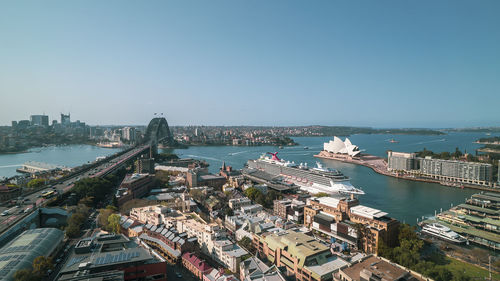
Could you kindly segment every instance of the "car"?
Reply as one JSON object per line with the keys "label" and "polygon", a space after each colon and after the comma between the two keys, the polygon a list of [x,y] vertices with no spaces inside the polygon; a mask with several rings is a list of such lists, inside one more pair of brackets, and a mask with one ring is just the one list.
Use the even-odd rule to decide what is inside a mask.
{"label": "car", "polygon": [[175,273],[178,278],[182,278],[182,274],[178,272],[175,272]]}
{"label": "car", "polygon": [[6,216],[10,213],[8,212],[10,211],[6,210],[0,214],[2,215],[0,216]]}
{"label": "car", "polygon": [[56,258],[56,262],[57,264],[61,262],[61,258],[57,259]]}

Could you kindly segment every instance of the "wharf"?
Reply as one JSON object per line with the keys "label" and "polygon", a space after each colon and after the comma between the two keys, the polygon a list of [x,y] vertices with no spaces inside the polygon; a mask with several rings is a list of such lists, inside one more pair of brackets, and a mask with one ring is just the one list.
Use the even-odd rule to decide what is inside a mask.
{"label": "wharf", "polygon": [[424,182],[433,183],[437,183],[446,186],[450,186],[460,188],[464,187],[474,189],[486,191],[496,192],[500,192],[500,188],[492,188],[483,186],[461,183],[460,186],[454,186],[436,179],[428,178],[420,178],[413,175],[406,175],[389,171],[387,161],[383,158],[372,155],[366,154],[360,154],[359,156],[353,157],[342,155],[334,154],[323,150],[314,157],[338,161],[365,166],[370,168],[376,172],[383,175],[407,180]]}

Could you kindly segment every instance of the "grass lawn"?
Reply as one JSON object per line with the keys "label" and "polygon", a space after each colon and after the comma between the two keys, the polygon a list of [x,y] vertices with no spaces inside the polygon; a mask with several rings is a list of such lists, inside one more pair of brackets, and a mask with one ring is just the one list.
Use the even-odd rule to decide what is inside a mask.
{"label": "grass lawn", "polygon": [[[475,279],[478,280],[483,280],[484,277],[488,278],[489,274],[487,270],[471,264],[463,262],[454,258],[446,257],[445,258],[447,262],[450,262],[445,265],[447,269],[448,269],[453,272],[458,272],[460,271],[465,272],[466,275],[470,277],[481,277],[481,279]],[[494,273],[492,273],[493,280],[500,280],[500,274]]]}

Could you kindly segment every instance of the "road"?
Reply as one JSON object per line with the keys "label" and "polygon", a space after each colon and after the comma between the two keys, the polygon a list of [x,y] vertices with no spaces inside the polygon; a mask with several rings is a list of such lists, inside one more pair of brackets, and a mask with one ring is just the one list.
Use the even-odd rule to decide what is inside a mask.
{"label": "road", "polygon": [[9,227],[18,221],[21,217],[30,212],[36,207],[43,206],[45,199],[42,198],[42,193],[46,191],[53,190],[60,194],[70,191],[76,181],[89,177],[98,177],[105,176],[119,167],[125,162],[138,155],[150,146],[144,145],[135,148],[96,167],[85,172],[66,179],[65,181],[23,197],[18,198],[16,206],[7,206],[4,202],[0,208],[0,220],[0,233],[4,231]]}

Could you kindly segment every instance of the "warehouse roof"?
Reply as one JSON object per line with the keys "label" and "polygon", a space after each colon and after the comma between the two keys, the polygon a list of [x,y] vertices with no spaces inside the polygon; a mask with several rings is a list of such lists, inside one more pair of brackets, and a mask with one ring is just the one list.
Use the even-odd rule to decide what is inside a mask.
{"label": "warehouse roof", "polygon": [[33,260],[39,256],[49,256],[62,241],[64,237],[63,231],[53,228],[39,228],[25,231],[16,238],[0,249],[0,276],[5,277],[1,280],[13,280],[13,276],[17,270],[31,267]]}

